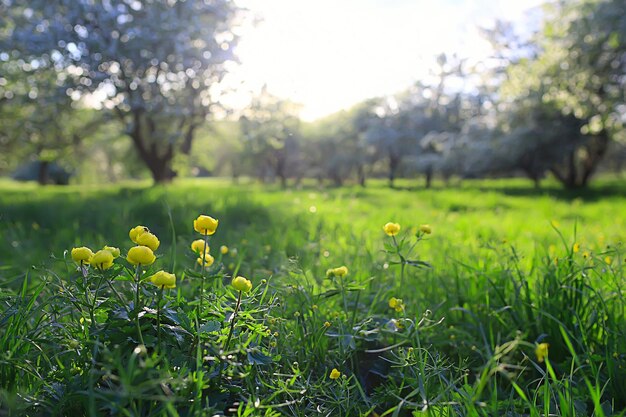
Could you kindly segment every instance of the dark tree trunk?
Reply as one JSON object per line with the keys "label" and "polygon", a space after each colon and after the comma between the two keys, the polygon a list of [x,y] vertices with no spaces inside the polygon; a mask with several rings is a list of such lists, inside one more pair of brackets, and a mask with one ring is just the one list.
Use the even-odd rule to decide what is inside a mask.
{"label": "dark tree trunk", "polygon": [[432,183],[433,171],[432,167],[430,167],[426,170],[425,177],[425,187],[430,190]]}
{"label": "dark tree trunk", "polygon": [[572,189],[584,188],[588,186],[590,180],[607,151],[610,140],[607,131],[601,131],[600,133],[589,140],[582,148],[586,152],[577,159],[579,149],[574,149],[568,154],[567,159],[563,168],[554,165],[550,170],[553,174],[565,188]]}
{"label": "dark tree trunk", "polygon": [[40,160],[39,163],[38,170],[38,174],[37,178],[40,185],[45,185],[49,183],[49,172],[50,162],[46,160]]}
{"label": "dark tree trunk", "polygon": [[366,187],[366,177],[364,168],[362,164],[358,164],[357,166],[357,170],[358,182],[361,187]]}
{"label": "dark tree trunk", "polygon": [[[160,150],[156,143],[152,142],[149,147],[147,144],[147,134],[146,129],[142,128],[142,116],[140,112],[136,112],[132,114],[134,119],[133,129],[130,133],[131,138],[136,149],[140,157],[149,169],[155,184],[169,182],[175,177],[176,173],[172,170],[171,165],[174,153],[174,148],[172,143],[168,143],[164,150]],[[155,133],[156,128],[154,122],[148,117],[146,120],[149,132]]]}
{"label": "dark tree trunk", "polygon": [[396,176],[396,172],[400,162],[400,157],[396,155],[390,153],[389,158],[389,169],[388,178],[389,186],[390,188],[394,188],[394,183]]}

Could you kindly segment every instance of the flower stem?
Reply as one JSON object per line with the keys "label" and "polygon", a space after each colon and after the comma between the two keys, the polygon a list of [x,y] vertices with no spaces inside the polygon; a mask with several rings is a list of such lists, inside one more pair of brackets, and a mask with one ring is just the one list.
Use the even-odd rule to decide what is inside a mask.
{"label": "flower stem", "polygon": [[204,291],[204,287],[205,275],[206,270],[205,263],[207,251],[208,237],[208,230],[205,230],[204,237],[204,245],[203,250],[202,263],[201,267],[202,269],[201,278],[201,282],[200,301],[198,313],[199,318],[203,308]]}
{"label": "flower stem", "polygon": [[145,346],[143,338],[139,321],[139,317],[140,309],[139,305],[140,297],[139,298],[140,289],[139,284],[140,286],[141,268],[141,264],[138,264],[136,270],[136,289],[135,306],[136,318],[135,322],[141,344]]}
{"label": "flower stem", "polygon": [[160,321],[161,309],[161,303],[163,295],[164,286],[161,286],[160,290],[159,291],[159,296],[157,302],[157,337],[158,347],[160,350],[161,346],[161,331],[160,327],[161,323]]}
{"label": "flower stem", "polygon": [[227,351],[234,331],[235,322],[236,320],[238,311],[241,303],[242,295],[242,291],[239,291],[239,293],[236,305],[231,322],[231,324],[228,337],[225,343],[223,351]]}

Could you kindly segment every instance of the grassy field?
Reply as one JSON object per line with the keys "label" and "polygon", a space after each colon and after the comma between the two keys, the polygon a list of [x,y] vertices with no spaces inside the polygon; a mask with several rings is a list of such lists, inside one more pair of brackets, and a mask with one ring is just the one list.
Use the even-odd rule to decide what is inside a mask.
{"label": "grassy field", "polygon": [[[0,182],[0,415],[31,416],[202,416],[225,415],[250,416],[548,416],[624,415],[626,407],[626,309],[624,287],[626,184],[603,180],[583,193],[565,192],[554,186],[534,191],[525,180],[478,181],[427,190],[402,187],[393,191],[374,181],[368,188],[304,189],[283,191],[276,187],[251,184],[235,186],[224,180],[185,180],[164,188],[132,183],[110,186],[42,187]],[[136,269],[125,259],[131,243],[129,229],[144,224],[161,240],[154,265]],[[202,272],[189,243],[204,236],[194,231],[193,221],[202,213],[219,219],[219,228],[208,240],[216,263]],[[92,266],[83,273],[69,255],[72,247],[87,246],[95,251],[106,245],[121,248],[121,256],[105,271]],[[177,274],[176,289],[162,290],[147,279],[160,269]],[[254,286],[251,292],[237,292],[229,283],[237,275],[248,277]],[[397,222],[403,227],[396,237],[383,233],[386,222]],[[327,270],[346,265],[348,274],[327,274]],[[432,235],[419,231],[422,223],[432,226]]]}

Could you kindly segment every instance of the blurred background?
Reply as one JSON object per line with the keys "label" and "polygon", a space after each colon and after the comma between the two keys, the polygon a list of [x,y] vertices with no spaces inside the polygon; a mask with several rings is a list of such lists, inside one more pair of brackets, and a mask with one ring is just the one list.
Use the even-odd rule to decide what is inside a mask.
{"label": "blurred background", "polygon": [[584,188],[598,172],[621,176],[626,155],[626,6],[622,0],[517,1],[477,0],[344,0],[338,1],[230,0],[0,0],[0,176],[45,184],[89,184],[141,179],[161,183],[184,177],[229,177],[236,181],[260,181],[292,187],[308,182],[322,185],[367,184],[369,179],[383,178],[393,187],[397,179],[411,179],[417,187],[430,187],[434,179],[446,185],[468,178],[524,177],[537,188],[545,178],[569,188]]}

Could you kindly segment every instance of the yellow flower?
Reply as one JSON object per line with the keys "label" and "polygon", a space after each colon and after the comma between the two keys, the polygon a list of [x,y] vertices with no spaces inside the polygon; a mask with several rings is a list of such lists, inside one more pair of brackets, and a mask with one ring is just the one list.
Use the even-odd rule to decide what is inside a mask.
{"label": "yellow flower", "polygon": [[327,321],[324,323],[324,327],[327,328],[331,327],[331,323]]}
{"label": "yellow flower", "polygon": [[82,263],[81,262],[85,264],[89,263],[89,259],[93,256],[93,252],[87,247],[76,247],[78,248],[73,248],[71,251],[71,256],[74,261],[78,263]]}
{"label": "yellow flower", "polygon": [[[205,241],[202,239],[198,239],[196,240],[195,240],[191,243],[191,247],[192,251],[198,254],[201,254],[205,246]],[[208,253],[210,249],[207,245],[207,253]]]}
{"label": "yellow flower", "polygon": [[400,312],[404,310],[404,306],[403,301],[404,300],[393,297],[391,297],[388,303],[390,308],[394,309],[396,312]]}
{"label": "yellow flower", "polygon": [[146,231],[136,236],[135,243],[142,246],[148,246],[151,250],[156,251],[160,245],[160,241],[155,235],[148,231]]}
{"label": "yellow flower", "polygon": [[335,380],[341,377],[341,372],[339,371],[335,368],[334,367],[330,373],[329,378]]}
{"label": "yellow flower", "polygon": [[132,242],[137,243],[136,238],[141,234],[147,231],[149,232],[149,230],[146,226],[138,225],[130,230],[129,233],[129,238],[130,238]]}
{"label": "yellow flower", "polygon": [[223,245],[220,248],[220,253],[224,255],[228,253],[229,249],[227,246]]}
{"label": "yellow flower", "polygon": [[578,253],[580,250],[580,244],[578,243],[574,243],[572,250],[573,250],[573,253]]}
{"label": "yellow flower", "polygon": [[194,221],[194,230],[202,234],[210,235],[214,234],[218,226],[218,220],[206,215],[201,215],[196,219]]}
{"label": "yellow flower", "polygon": [[90,264],[96,267],[104,270],[110,268],[113,264],[114,257],[110,251],[106,250],[101,250],[92,255],[89,261]]}
{"label": "yellow flower", "polygon": [[544,362],[544,359],[548,357],[548,352],[549,344],[547,343],[541,343],[537,345],[535,352],[538,362]]}
{"label": "yellow flower", "polygon": [[400,224],[396,223],[388,222],[383,227],[384,232],[389,236],[394,236],[398,234],[401,228]]}
{"label": "yellow flower", "polygon": [[120,256],[120,249],[116,247],[106,246],[104,246],[103,249],[108,251],[112,254],[114,258],[116,258]]}
{"label": "yellow flower", "polygon": [[604,262],[608,265],[610,265],[612,262],[612,258],[610,256],[606,256],[604,260]]}
{"label": "yellow flower", "polygon": [[162,288],[167,289],[176,288],[176,275],[160,270],[148,278],[155,285]]}
{"label": "yellow flower", "polygon": [[237,276],[237,277],[233,279],[231,284],[235,290],[244,292],[248,292],[252,289],[252,285],[251,281],[241,276]]}
{"label": "yellow flower", "polygon": [[586,251],[585,250],[582,254],[582,255],[584,259],[588,259],[590,256],[590,252]]}
{"label": "yellow flower", "polygon": [[430,234],[432,233],[432,229],[430,225],[426,224],[422,224],[424,225],[420,225],[419,228],[420,231],[425,234]]}
{"label": "yellow flower", "polygon": [[327,270],[326,275],[328,278],[333,277],[343,277],[348,274],[348,268],[345,266],[340,266],[342,267],[332,268]]}
{"label": "yellow flower", "polygon": [[131,248],[128,252],[127,257],[128,262],[134,265],[148,265],[153,264],[156,258],[153,252],[149,247],[145,246],[136,246]]}
{"label": "yellow flower", "polygon": [[[204,266],[206,267],[210,267],[214,262],[214,258],[210,254],[206,253],[204,259]],[[201,267],[203,263],[203,257],[199,257],[197,258],[197,262]]]}

